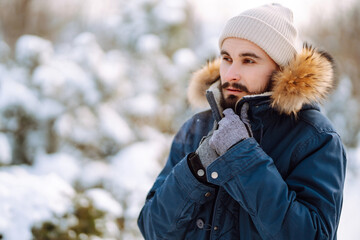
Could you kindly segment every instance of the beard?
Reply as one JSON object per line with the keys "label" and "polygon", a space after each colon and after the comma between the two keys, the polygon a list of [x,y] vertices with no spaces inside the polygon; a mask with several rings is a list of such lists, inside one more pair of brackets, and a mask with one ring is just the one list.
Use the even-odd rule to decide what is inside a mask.
{"label": "beard", "polygon": [[237,90],[242,91],[248,95],[249,95],[249,91],[246,86],[238,83],[231,83],[227,82],[221,85],[220,84],[220,89],[221,95],[220,104],[223,109],[231,108],[234,110],[235,110],[235,106],[237,102],[239,99],[239,97],[235,95],[232,95],[232,94],[225,98],[224,94],[223,89],[226,88],[230,87]]}
{"label": "beard", "polygon": [[226,88],[230,87],[233,89],[238,90],[243,92],[247,95],[253,95],[260,94],[266,92],[271,91],[272,87],[272,77],[275,72],[275,71],[269,76],[269,80],[268,80],[266,85],[260,90],[255,92],[250,92],[246,86],[240,83],[233,83],[225,82],[224,84],[220,85],[220,94],[221,92],[220,104],[223,109],[230,108],[232,108],[235,112],[235,107],[237,102],[240,100],[238,96],[232,94],[225,98],[224,95],[223,89]]}

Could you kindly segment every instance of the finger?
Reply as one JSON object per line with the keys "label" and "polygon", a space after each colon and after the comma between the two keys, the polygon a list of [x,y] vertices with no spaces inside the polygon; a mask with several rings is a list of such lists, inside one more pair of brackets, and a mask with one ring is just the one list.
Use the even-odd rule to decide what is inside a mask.
{"label": "finger", "polygon": [[225,117],[228,116],[234,115],[235,114],[233,110],[234,109],[228,108],[224,110],[223,113]]}
{"label": "finger", "polygon": [[213,141],[214,135],[212,135],[209,140],[209,146],[213,149],[215,149],[214,140]]}
{"label": "finger", "polygon": [[240,117],[231,109],[229,111],[223,112],[227,115],[222,119],[228,119],[230,124],[231,124],[241,121]]}
{"label": "finger", "polygon": [[[225,117],[219,122],[219,126],[217,130],[220,131],[225,131],[222,129],[226,129],[232,126],[236,121],[233,116],[229,117]],[[240,122],[240,119],[239,120]]]}

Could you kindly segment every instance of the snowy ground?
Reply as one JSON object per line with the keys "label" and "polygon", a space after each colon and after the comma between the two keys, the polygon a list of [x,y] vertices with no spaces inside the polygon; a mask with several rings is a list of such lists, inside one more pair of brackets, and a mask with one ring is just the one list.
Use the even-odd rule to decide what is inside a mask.
{"label": "snowy ground", "polygon": [[360,230],[359,226],[360,220],[360,183],[360,147],[359,149],[353,150],[348,151],[348,161],[347,174],[345,183],[343,208],[339,227],[338,234],[338,239],[343,240],[348,240],[357,239],[360,235]]}
{"label": "snowy ground", "polygon": [[[153,142],[139,142],[123,150],[111,160],[110,165],[102,162],[91,162],[82,166],[72,157],[62,154],[55,154],[51,156],[43,156],[38,158],[38,162],[32,167],[26,166],[17,166],[0,168],[0,232],[6,240],[32,239],[30,229],[34,224],[62,216],[72,210],[72,203],[75,193],[72,185],[75,180],[85,187],[90,188],[84,194],[94,202],[96,208],[106,212],[108,216],[124,216],[129,219],[136,219],[143,203],[147,192],[150,188],[153,180],[161,169],[157,161],[158,155],[162,153],[165,143]],[[112,232],[115,237],[117,233],[113,222],[107,221],[107,232]],[[125,199],[128,207],[124,209],[117,199]],[[105,189],[93,187],[101,183],[105,184]]]}

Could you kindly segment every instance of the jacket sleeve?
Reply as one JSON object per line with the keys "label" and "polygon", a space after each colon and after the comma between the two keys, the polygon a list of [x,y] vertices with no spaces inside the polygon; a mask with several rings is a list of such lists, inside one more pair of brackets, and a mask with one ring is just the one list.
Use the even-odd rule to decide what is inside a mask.
{"label": "jacket sleeve", "polygon": [[190,128],[191,122],[187,121],[175,137],[173,141],[168,160],[164,168],[159,175],[147,196],[145,204],[142,209],[138,219],[138,225],[145,239],[152,240],[184,239],[190,221],[198,214],[200,206],[214,198],[215,192],[215,188],[200,183],[194,176],[188,166],[187,161],[187,157],[185,153],[186,144],[189,144],[188,133]]}
{"label": "jacket sleeve", "polygon": [[282,178],[273,161],[262,149],[254,138],[247,139],[234,146],[226,153],[208,167],[207,178],[209,182],[223,187],[249,214],[263,239],[336,239],[336,233],[341,211],[346,159],[344,150],[339,136],[333,132],[318,134],[309,138],[296,148],[292,158],[297,164],[285,179]]}

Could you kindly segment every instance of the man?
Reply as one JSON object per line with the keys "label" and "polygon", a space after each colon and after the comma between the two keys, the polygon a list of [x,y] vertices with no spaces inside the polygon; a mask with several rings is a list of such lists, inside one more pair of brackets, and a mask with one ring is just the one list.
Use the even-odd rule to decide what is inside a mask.
{"label": "man", "polygon": [[197,114],[185,123],[175,137],[168,160],[149,193],[138,220],[139,228],[146,239],[168,240],[179,239],[220,239],[224,240],[239,239],[303,239],[335,239],[341,211],[346,160],[344,149],[340,139],[327,118],[320,112],[317,103],[324,99],[332,85],[333,65],[330,55],[305,45],[299,53],[295,47],[297,33],[292,22],[292,11],[280,5],[272,4],[248,10],[228,21],[221,34],[219,42],[222,60],[216,60],[194,74],[189,89],[189,96],[192,103],[205,100],[205,89],[211,88],[218,97],[223,114],[221,121],[215,122],[210,110]]}

